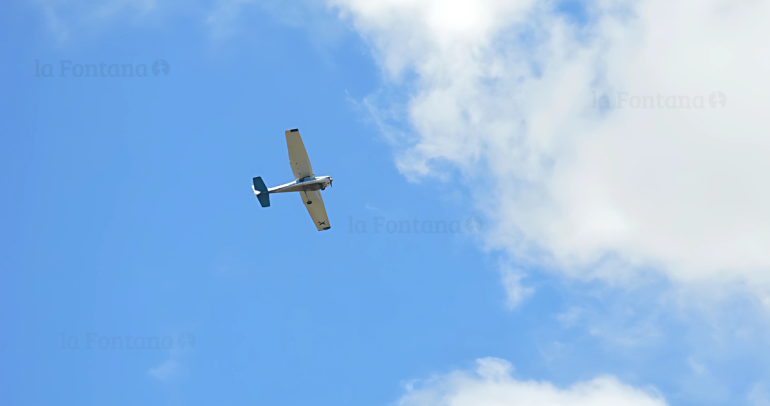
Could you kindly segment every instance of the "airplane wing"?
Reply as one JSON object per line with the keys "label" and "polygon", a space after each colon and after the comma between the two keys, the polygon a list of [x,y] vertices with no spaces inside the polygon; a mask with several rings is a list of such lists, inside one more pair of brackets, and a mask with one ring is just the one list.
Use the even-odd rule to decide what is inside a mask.
{"label": "airplane wing", "polygon": [[291,167],[294,175],[296,179],[315,176],[304,145],[299,132],[296,128],[285,132]]}
{"label": "airplane wing", "polygon": [[317,191],[301,191],[300,194],[303,200],[304,205],[308,211],[318,231],[321,231],[330,229],[330,224],[321,195],[320,191],[316,190]]}

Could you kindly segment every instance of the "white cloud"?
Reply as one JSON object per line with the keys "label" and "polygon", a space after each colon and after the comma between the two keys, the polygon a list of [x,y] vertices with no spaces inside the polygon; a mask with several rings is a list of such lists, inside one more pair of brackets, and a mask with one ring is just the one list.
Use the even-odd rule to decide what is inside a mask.
{"label": "white cloud", "polygon": [[35,0],[34,2],[44,13],[49,29],[57,40],[61,42],[69,40],[73,28],[80,28],[84,25],[103,25],[115,18],[119,17],[124,19],[128,17],[141,16],[149,14],[158,8],[157,0],[128,0],[86,1],[51,0]]}
{"label": "white cloud", "polygon": [[557,315],[556,318],[562,325],[565,328],[572,328],[580,323],[584,316],[585,310],[579,307],[572,306],[565,312]]}
{"label": "white cloud", "polygon": [[770,395],[765,384],[760,382],[755,384],[749,392],[747,396],[748,403],[752,406],[770,406]]}
{"label": "white cloud", "polygon": [[176,360],[172,359],[168,359],[163,363],[149,370],[148,374],[154,377],[159,380],[164,381],[175,374],[178,369],[178,364]]}
{"label": "white cloud", "polygon": [[688,364],[693,372],[697,375],[702,375],[708,373],[708,369],[703,364],[696,361],[693,357],[689,357],[687,361]]}
{"label": "white cloud", "polygon": [[206,24],[209,26],[214,37],[224,37],[233,34],[236,30],[236,23],[237,17],[241,14],[244,7],[253,4],[253,0],[219,0],[209,12],[206,18]]}
{"label": "white cloud", "polygon": [[517,307],[529,296],[534,293],[534,289],[530,287],[526,287],[522,285],[521,280],[524,276],[521,272],[508,267],[503,267],[501,270],[502,282],[506,292],[506,304],[508,308],[512,309]]}
{"label": "white cloud", "polygon": [[548,382],[524,381],[517,380],[511,377],[512,366],[508,361],[496,358],[477,359],[477,369],[473,374],[462,371],[455,371],[445,375],[432,378],[416,389],[414,384],[407,385],[407,393],[397,402],[401,406],[495,406],[501,405],[520,406],[661,406],[667,404],[656,391],[638,389],[622,383],[613,377],[606,376],[575,384],[567,388],[560,388]]}
{"label": "white cloud", "polygon": [[[447,163],[461,170],[482,209],[496,220],[486,243],[535,264],[551,266],[574,276],[626,281],[644,267],[661,270],[674,280],[701,283],[741,281],[757,286],[770,286],[770,125],[765,116],[770,106],[769,3],[760,1],[727,1],[607,0],[591,3],[588,24],[577,27],[554,10],[554,3],[545,1],[330,0],[374,48],[377,61],[394,84],[408,84],[407,123],[418,137],[396,155],[400,171],[413,178],[440,176]],[[624,108],[595,108],[605,94],[613,101],[624,100]],[[726,106],[711,107],[712,94],[718,90],[726,96]],[[631,108],[630,102],[655,100],[656,108]],[[688,102],[704,108],[665,108]]]}

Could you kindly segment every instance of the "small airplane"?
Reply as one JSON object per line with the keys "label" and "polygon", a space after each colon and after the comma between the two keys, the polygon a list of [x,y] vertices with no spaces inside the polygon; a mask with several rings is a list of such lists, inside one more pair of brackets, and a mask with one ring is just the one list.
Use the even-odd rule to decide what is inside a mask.
{"label": "small airplane", "polygon": [[270,207],[269,195],[275,193],[299,192],[308,211],[318,231],[328,230],[331,228],[320,191],[332,185],[333,178],[329,176],[323,176],[315,177],[307,153],[298,129],[292,129],[285,132],[290,162],[295,180],[291,182],[268,189],[261,177],[254,177],[252,188],[262,207]]}

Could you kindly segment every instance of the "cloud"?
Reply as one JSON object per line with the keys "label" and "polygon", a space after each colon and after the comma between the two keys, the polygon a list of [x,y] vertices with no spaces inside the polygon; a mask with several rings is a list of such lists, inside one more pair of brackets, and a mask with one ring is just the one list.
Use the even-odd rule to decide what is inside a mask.
{"label": "cloud", "polygon": [[702,375],[708,373],[708,369],[702,364],[696,361],[693,357],[689,357],[687,361],[688,364],[693,372],[697,375]]}
{"label": "cloud", "polygon": [[768,392],[766,385],[760,382],[755,384],[749,392],[747,396],[747,400],[751,406],[770,406],[770,392]]}
{"label": "cloud", "polygon": [[770,13],[770,2],[710,0],[692,2],[604,0],[588,4],[585,24],[559,11],[554,2],[484,0],[476,2],[424,0],[333,0],[329,1],[370,44],[388,82],[406,92],[404,121],[413,138],[405,137],[397,153],[398,168],[410,178],[441,177],[458,168],[487,217],[497,219],[486,239],[487,246],[507,251],[522,261],[559,270],[575,277],[627,281],[642,270],[655,269],[682,283],[718,284],[728,281],[748,283],[762,296],[770,284],[770,162],[770,124],[764,116],[770,105],[769,53],[770,26],[764,17]]}
{"label": "cloud", "polygon": [[215,3],[213,8],[209,11],[206,20],[206,24],[210,27],[213,37],[225,37],[233,34],[236,30],[236,20],[241,13],[244,7],[253,4],[253,0],[220,0]]}
{"label": "cloud", "polygon": [[169,359],[161,364],[149,370],[148,374],[154,377],[159,380],[164,381],[171,377],[177,372],[178,368],[178,363],[173,359]]}
{"label": "cloud", "polygon": [[524,276],[521,272],[504,266],[501,270],[502,282],[506,292],[506,304],[509,309],[512,309],[517,307],[529,296],[534,293],[534,289],[530,287],[526,287],[522,285],[521,280]]}
{"label": "cloud", "polygon": [[579,307],[574,306],[571,307],[565,312],[557,315],[556,318],[561,324],[565,328],[571,328],[579,324],[584,316],[585,310]]}
{"label": "cloud", "polygon": [[565,311],[554,316],[564,330],[575,329],[602,341],[605,348],[630,347],[647,347],[665,342],[671,343],[666,330],[670,329],[667,318],[672,316],[678,317],[683,308],[665,298],[667,292],[661,293],[654,289],[650,292],[637,290],[636,292],[626,291],[611,294],[611,289],[605,292],[595,291],[589,296],[575,297],[572,301],[583,302],[582,306],[571,306]]}
{"label": "cloud", "polygon": [[607,376],[584,382],[578,382],[567,388],[560,388],[548,382],[524,381],[517,380],[511,377],[512,366],[508,361],[492,357],[478,359],[475,373],[455,371],[445,375],[433,377],[417,388],[413,384],[407,385],[407,393],[397,402],[401,406],[442,406],[446,405],[459,406],[494,406],[498,405],[551,406],[662,406],[667,404],[655,390],[642,390],[622,383],[613,377]]}
{"label": "cloud", "polygon": [[35,0],[32,4],[38,6],[44,14],[49,29],[55,38],[61,42],[70,40],[72,28],[80,28],[84,25],[103,25],[114,18],[127,18],[127,16],[143,16],[154,12],[158,7],[156,0],[128,0],[86,1],[51,0]]}

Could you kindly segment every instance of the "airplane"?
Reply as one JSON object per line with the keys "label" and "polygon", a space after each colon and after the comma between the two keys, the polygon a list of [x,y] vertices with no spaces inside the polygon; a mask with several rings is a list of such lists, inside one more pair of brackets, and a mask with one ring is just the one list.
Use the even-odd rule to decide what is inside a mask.
{"label": "airplane", "polygon": [[332,185],[333,178],[329,176],[315,176],[304,145],[298,129],[293,129],[285,131],[290,162],[295,180],[291,182],[268,189],[261,177],[254,177],[252,189],[262,207],[270,207],[269,195],[275,193],[299,192],[304,204],[312,219],[318,231],[330,230],[330,224],[321,195],[320,191]]}

